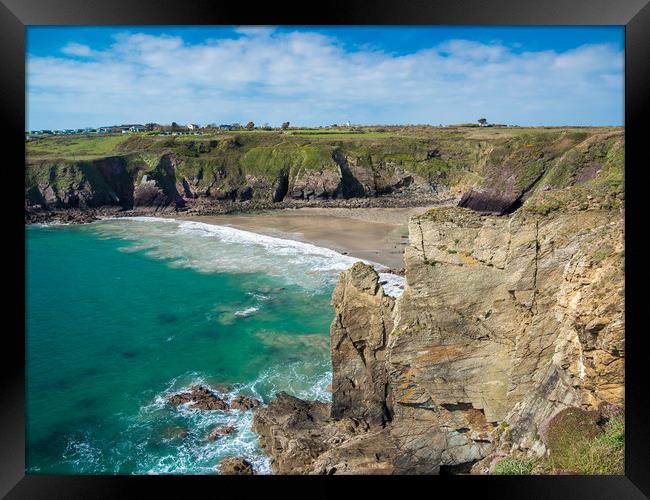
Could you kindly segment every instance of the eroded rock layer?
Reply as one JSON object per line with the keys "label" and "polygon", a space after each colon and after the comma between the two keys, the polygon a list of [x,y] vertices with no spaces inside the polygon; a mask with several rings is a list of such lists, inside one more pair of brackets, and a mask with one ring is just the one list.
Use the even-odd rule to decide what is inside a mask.
{"label": "eroded rock layer", "polygon": [[556,211],[545,215],[525,208],[508,217],[484,216],[465,208],[437,208],[409,221],[410,243],[405,253],[407,287],[397,300],[385,296],[373,268],[360,263],[343,273],[332,298],[337,312],[331,328],[333,372],[333,404],[300,401],[285,395],[256,412],[254,427],[272,458],[275,473],[433,473],[467,467],[497,450],[543,454],[546,448],[541,437],[546,422],[568,406],[595,410],[604,403],[624,406],[624,243],[622,211],[614,209]]}

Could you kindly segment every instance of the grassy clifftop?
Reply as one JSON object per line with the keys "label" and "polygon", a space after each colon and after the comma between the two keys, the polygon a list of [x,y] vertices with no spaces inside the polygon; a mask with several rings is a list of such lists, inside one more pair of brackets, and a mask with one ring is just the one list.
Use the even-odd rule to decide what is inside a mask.
{"label": "grassy clifftop", "polygon": [[111,176],[106,177],[106,162],[117,165],[136,186],[144,175],[154,175],[163,158],[172,158],[175,180],[190,198],[238,198],[244,191],[254,198],[275,199],[291,195],[291,189],[298,186],[301,197],[309,198],[315,192],[327,198],[340,196],[347,191],[336,188],[337,183],[358,182],[359,188],[348,192],[374,197],[409,185],[422,192],[448,190],[458,195],[472,187],[521,193],[541,189],[554,191],[596,179],[608,191],[623,192],[623,130],[619,128],[508,128],[432,127],[368,128],[356,130],[322,130],[246,131],[197,136],[158,136],[145,133],[101,136],[47,137],[29,141],[26,145],[26,190],[34,200],[48,190],[51,199],[63,200],[66,192],[88,185],[93,193],[111,189]]}

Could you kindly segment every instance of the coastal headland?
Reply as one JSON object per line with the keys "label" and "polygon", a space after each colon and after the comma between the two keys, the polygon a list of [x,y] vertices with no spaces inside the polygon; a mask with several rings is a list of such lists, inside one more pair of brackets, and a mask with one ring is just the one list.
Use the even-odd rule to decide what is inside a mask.
{"label": "coastal headland", "polygon": [[252,426],[278,474],[391,474],[498,473],[509,464],[527,473],[622,473],[622,443],[618,429],[624,405],[625,324],[624,311],[624,133],[622,128],[400,127],[362,129],[359,133],[245,132],[204,137],[163,138],[151,136],[41,139],[27,145],[25,222],[84,222],[107,216],[152,215],[194,220],[317,244],[398,270],[404,268],[405,288],[397,297],[386,294],[375,269],[360,262],[341,274],[332,299],[335,309],[330,331],[332,403],[299,399],[282,392],[269,404],[256,407]]}

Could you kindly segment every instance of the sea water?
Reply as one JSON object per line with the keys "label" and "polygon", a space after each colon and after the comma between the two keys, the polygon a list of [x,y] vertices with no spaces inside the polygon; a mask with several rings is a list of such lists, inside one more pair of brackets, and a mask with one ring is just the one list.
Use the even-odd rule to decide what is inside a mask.
{"label": "sea water", "polygon": [[[152,218],[107,219],[84,225],[34,225],[26,227],[26,300],[27,472],[34,474],[216,474],[218,461],[228,456],[245,456],[259,473],[270,473],[270,463],[250,429],[253,411],[193,411],[167,404],[167,396],[197,383],[207,385],[227,399],[241,393],[268,403],[279,390],[307,399],[330,400],[331,367],[329,352],[329,327],[334,314],[330,296],[340,272],[359,260],[316,246],[203,223]],[[213,427],[234,425],[238,432],[210,441],[206,438]],[[387,292],[393,293],[402,285],[393,277],[383,275]]]}

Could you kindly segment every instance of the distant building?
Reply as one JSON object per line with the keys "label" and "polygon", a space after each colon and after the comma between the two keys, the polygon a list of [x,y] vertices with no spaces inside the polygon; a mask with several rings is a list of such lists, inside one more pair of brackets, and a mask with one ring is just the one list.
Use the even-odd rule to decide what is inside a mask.
{"label": "distant building", "polygon": [[233,128],[233,126],[229,124],[221,124],[220,126],[219,124],[219,129],[222,130],[232,130]]}
{"label": "distant building", "polygon": [[128,131],[131,132],[143,132],[147,129],[142,125],[133,125],[129,127]]}
{"label": "distant building", "polygon": [[98,133],[103,134],[108,134],[112,133],[112,127],[101,127],[98,129]]}
{"label": "distant building", "polygon": [[190,130],[197,130],[201,128],[198,124],[193,124],[189,123],[191,124],[187,124],[187,128]]}

